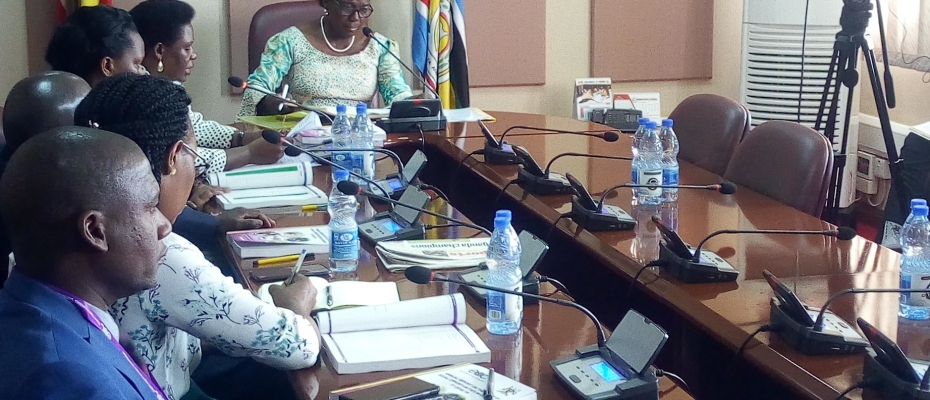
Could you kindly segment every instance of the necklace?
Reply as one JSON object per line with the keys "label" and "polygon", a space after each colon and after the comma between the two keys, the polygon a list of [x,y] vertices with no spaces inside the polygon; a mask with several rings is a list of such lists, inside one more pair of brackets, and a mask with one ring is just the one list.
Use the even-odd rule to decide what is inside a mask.
{"label": "necklace", "polygon": [[340,53],[344,53],[354,46],[355,36],[353,35],[350,42],[348,46],[343,49],[338,49],[333,46],[328,39],[325,30],[323,21],[324,17],[321,17],[320,22],[321,30],[324,40],[330,49],[335,52]]}

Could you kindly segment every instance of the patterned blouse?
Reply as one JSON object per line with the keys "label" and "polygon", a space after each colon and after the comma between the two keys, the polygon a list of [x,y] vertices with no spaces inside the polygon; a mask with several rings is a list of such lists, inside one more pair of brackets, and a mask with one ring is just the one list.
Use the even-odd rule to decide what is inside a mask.
{"label": "patterned blouse", "polygon": [[164,241],[168,251],[160,262],[155,287],[116,302],[110,310],[120,327],[120,331],[129,334],[135,354],[153,375],[168,397],[174,400],[181,398],[190,388],[190,375],[199,364],[201,357],[201,340],[211,343],[230,356],[249,357],[278,369],[294,370],[315,365],[320,347],[316,332],[308,320],[286,309],[276,307],[260,300],[230,278],[224,276],[217,267],[208,262],[195,246],[173,232]]}
{"label": "patterned blouse", "polygon": [[[411,88],[405,83],[399,62],[382,46],[373,39],[360,53],[346,56],[334,56],[326,54],[312,46],[298,28],[290,27],[270,38],[261,57],[260,66],[249,76],[248,85],[275,91],[285,82],[289,84],[291,97],[311,107],[335,106],[340,103],[350,106],[363,102],[371,102],[376,90],[380,92],[386,106],[397,100],[402,100],[412,96]],[[244,91],[239,116],[256,115],[256,105],[265,96],[255,91]],[[375,33],[379,40],[388,44],[391,51],[397,54],[397,42]]]}
{"label": "patterned blouse", "polygon": [[199,147],[198,152],[210,165],[208,172],[224,172],[227,161],[227,156],[225,150],[231,147],[232,138],[239,130],[235,128],[221,124],[215,121],[205,120],[201,113],[190,110],[189,113],[197,142]]}

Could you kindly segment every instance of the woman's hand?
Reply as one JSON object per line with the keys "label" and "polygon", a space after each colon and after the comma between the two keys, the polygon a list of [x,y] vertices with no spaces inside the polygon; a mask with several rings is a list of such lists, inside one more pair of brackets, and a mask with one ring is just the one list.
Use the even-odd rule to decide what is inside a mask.
{"label": "woman's hand", "polygon": [[231,231],[248,230],[264,228],[271,228],[275,227],[275,221],[257,210],[238,208],[236,209],[228,210],[217,215],[218,221],[217,231],[224,234]]}
{"label": "woman's hand", "polygon": [[281,159],[284,155],[285,146],[282,144],[273,144],[263,140],[256,140],[246,145],[249,163],[262,165],[265,164],[272,164]]}
{"label": "woman's hand", "polygon": [[281,100],[271,96],[266,95],[256,106],[256,114],[260,116],[289,114],[298,110],[297,108],[287,104]]}
{"label": "woman's hand", "polygon": [[205,207],[215,196],[226,193],[227,193],[231,190],[227,188],[212,186],[208,184],[195,182],[194,187],[189,198],[189,200],[193,205],[196,210],[205,211]]}

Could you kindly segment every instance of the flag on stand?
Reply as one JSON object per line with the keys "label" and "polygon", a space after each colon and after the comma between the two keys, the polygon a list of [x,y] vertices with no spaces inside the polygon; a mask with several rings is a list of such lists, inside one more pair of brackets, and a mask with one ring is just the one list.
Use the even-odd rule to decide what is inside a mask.
{"label": "flag on stand", "polygon": [[100,5],[113,6],[113,0],[56,0],[55,3],[56,21],[60,24],[64,23],[72,12],[78,7],[91,7]]}
{"label": "flag on stand", "polygon": [[414,22],[412,45],[412,52],[414,64],[428,84],[438,92],[444,108],[461,108],[470,106],[466,39],[463,9],[463,0],[416,0],[416,14]]}

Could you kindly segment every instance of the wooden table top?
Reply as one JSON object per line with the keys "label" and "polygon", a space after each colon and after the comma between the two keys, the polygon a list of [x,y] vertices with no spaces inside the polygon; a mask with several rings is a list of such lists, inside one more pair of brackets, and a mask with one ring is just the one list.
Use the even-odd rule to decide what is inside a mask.
{"label": "wooden table top", "polygon": [[[822,236],[776,235],[721,235],[708,241],[704,248],[716,252],[741,272],[737,282],[714,284],[684,284],[661,272],[660,277],[643,276],[646,295],[653,301],[660,302],[734,351],[753,330],[769,322],[769,300],[773,293],[761,274],[766,268],[793,289],[804,303],[817,308],[833,293],[852,287],[875,288],[897,288],[899,283],[899,254],[861,237],[845,242]],[[834,226],[747,189],[741,187],[736,194],[728,196],[705,190],[680,190],[677,206],[658,211],[676,216],[679,234],[687,243],[695,244],[712,232],[721,229],[780,229],[827,230]],[[807,398],[832,398],[861,379],[862,355],[808,357],[792,349],[773,334],[764,333],[757,336],[764,345],[750,345],[743,357]],[[467,124],[463,131],[460,126],[445,135],[429,135],[426,143],[455,160],[465,160],[464,167],[499,188],[540,218],[552,222],[570,210],[570,195],[535,196],[510,183],[517,177],[518,167],[485,165],[480,155],[466,160],[466,154],[484,147],[476,124]],[[842,297],[829,307],[848,322],[860,316],[897,341],[909,358],[930,359],[930,323],[898,319],[898,297],[894,294],[867,294]],[[575,241],[604,260],[604,265],[629,280],[644,262],[656,259],[658,234],[650,224],[640,224],[636,231],[592,233],[582,230],[565,218],[557,225],[562,236]],[[631,135],[624,135],[614,144],[595,138],[562,134],[545,135],[524,133],[508,135],[508,142],[526,147],[539,164],[544,165],[563,151],[631,157]],[[607,188],[630,181],[630,161],[567,157],[555,162],[552,172],[570,173],[583,182],[595,197]],[[499,120],[488,127],[498,135],[509,126],[524,125],[571,130],[599,129],[604,126],[557,117],[499,112],[491,112]],[[682,161],[680,176],[681,184],[710,184],[720,182],[723,178]],[[629,189],[622,189],[607,200],[644,220],[657,210],[633,209]]]}
{"label": "wooden table top", "polygon": [[[488,345],[492,352],[492,362],[482,365],[495,368],[496,371],[537,389],[540,399],[567,399],[571,395],[557,380],[548,362],[573,354],[574,350],[595,343],[596,335],[593,322],[578,311],[554,304],[545,303],[525,306],[522,333],[512,339],[488,334],[485,326],[484,303],[465,292],[468,305],[467,323]],[[321,354],[319,363],[312,368],[291,372],[291,381],[297,394],[304,399],[326,399],[329,392],[336,389],[410,373],[412,370],[346,375],[337,375],[325,355]],[[460,289],[453,284],[416,285],[406,280],[402,273],[390,273],[377,260],[373,247],[363,241],[358,270],[355,274],[342,274],[332,278],[366,281],[397,281],[400,296],[404,300],[456,292]],[[279,226],[326,225],[329,216],[324,212],[282,216],[271,214]],[[260,284],[248,278],[255,260],[238,258],[227,245],[226,256],[235,265],[251,290],[256,291]],[[684,390],[678,387],[667,378],[661,378],[661,399],[678,400],[693,399]],[[429,231],[434,238],[466,237],[480,234],[469,227]],[[328,192],[332,184],[328,167],[314,168],[314,185]],[[462,219],[442,199],[436,199],[428,206],[434,211],[448,213]],[[371,215],[386,208],[363,200],[360,214]],[[389,161],[380,160],[377,168],[381,174],[394,171]],[[555,288],[545,283],[542,292],[553,292]],[[323,254],[317,261],[328,266],[328,261]],[[407,140],[394,136],[392,140]]]}

